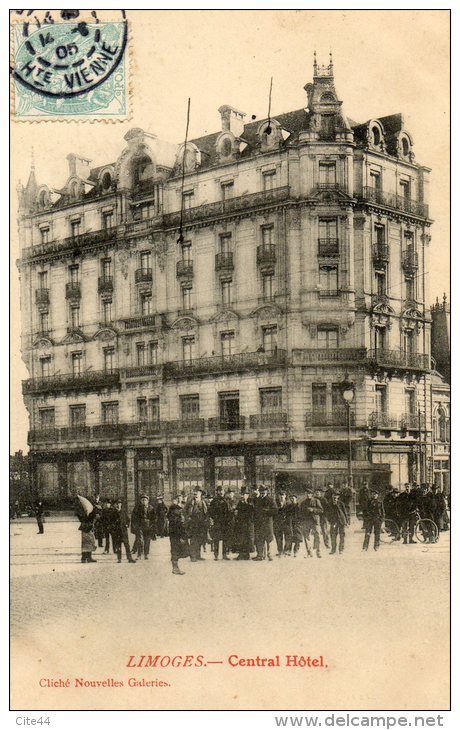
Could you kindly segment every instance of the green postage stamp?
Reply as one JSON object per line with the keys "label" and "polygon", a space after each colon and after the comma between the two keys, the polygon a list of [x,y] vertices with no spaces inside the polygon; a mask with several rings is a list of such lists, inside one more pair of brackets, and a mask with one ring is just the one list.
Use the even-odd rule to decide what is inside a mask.
{"label": "green postage stamp", "polygon": [[[40,11],[13,11],[12,34],[12,75],[13,93],[12,114],[17,120],[72,119],[96,119],[119,120],[127,119],[129,112],[128,83],[128,24],[124,11],[71,11],[49,11],[40,17]],[[109,12],[111,16],[108,20],[103,14]]]}

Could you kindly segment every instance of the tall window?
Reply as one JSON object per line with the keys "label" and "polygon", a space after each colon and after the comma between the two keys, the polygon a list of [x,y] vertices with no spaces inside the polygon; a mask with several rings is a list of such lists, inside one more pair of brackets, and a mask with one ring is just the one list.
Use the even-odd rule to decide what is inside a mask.
{"label": "tall window", "polygon": [[159,397],[149,398],[149,417],[151,422],[159,422],[160,418],[160,404]]}
{"label": "tall window", "polygon": [[186,395],[180,397],[181,418],[184,420],[193,420],[199,417],[199,395]]}
{"label": "tall window", "polygon": [[272,190],[276,187],[276,170],[272,170],[263,173],[262,178],[263,176],[263,190],[266,192]]}
{"label": "tall window", "polygon": [[103,230],[108,230],[113,227],[114,223],[114,214],[112,210],[110,211],[106,211],[102,213],[102,226]]}
{"label": "tall window", "polygon": [[104,349],[103,353],[104,357],[104,368],[105,372],[109,373],[113,372],[114,368],[115,360],[115,350],[112,346]]}
{"label": "tall window", "polygon": [[232,280],[222,280],[221,283],[221,303],[225,306],[229,306],[232,302]]}
{"label": "tall window", "polygon": [[48,357],[44,357],[40,358],[40,371],[41,377],[49,377],[51,373],[51,356],[46,356]]}
{"label": "tall window", "polygon": [[139,422],[146,423],[148,420],[148,404],[146,398],[138,398],[137,401],[137,406],[138,418]]}
{"label": "tall window", "polygon": [[145,251],[140,253],[140,268],[144,271],[146,272],[152,269],[151,261],[151,252],[147,251]]}
{"label": "tall window", "polygon": [[274,227],[271,225],[267,226],[262,226],[262,242],[263,246],[269,246],[273,244],[274,240]]}
{"label": "tall window", "polygon": [[75,352],[71,354],[72,374],[75,377],[79,377],[82,371],[83,353],[81,352]]}
{"label": "tall window", "polygon": [[143,220],[147,220],[155,216],[155,207],[154,203],[145,203],[147,204],[143,204],[140,208],[140,218]]}
{"label": "tall window", "polygon": [[182,202],[183,200],[183,207],[186,211],[194,206],[194,192],[192,191],[187,191],[183,193]]}
{"label": "tall window", "polygon": [[80,306],[78,305],[72,304],[69,309],[69,321],[71,329],[77,329],[80,325]]}
{"label": "tall window", "polygon": [[182,297],[182,309],[185,311],[192,309],[192,286],[183,286],[181,291]]}
{"label": "tall window", "polygon": [[192,245],[191,241],[184,241],[184,242],[181,247],[181,253],[182,261],[185,262],[190,263],[192,260]]}
{"label": "tall window", "polygon": [[112,262],[111,258],[104,258],[101,262],[101,272],[102,276],[106,279],[110,279],[112,276]]}
{"label": "tall window", "polygon": [[374,348],[377,350],[384,350],[386,346],[386,331],[385,327],[376,326],[374,330]]}
{"label": "tall window", "polygon": [[323,413],[327,411],[327,385],[323,383],[312,383],[312,409],[315,413],[319,411]]}
{"label": "tall window", "polygon": [[385,244],[385,228],[384,226],[379,224],[375,224],[374,227],[374,241],[377,247],[383,247]]}
{"label": "tall window", "polygon": [[335,413],[344,409],[344,403],[342,395],[342,385],[335,383],[337,384],[332,384],[331,392],[332,400],[332,412]]}
{"label": "tall window", "polygon": [[69,421],[72,428],[84,427],[86,424],[86,407],[83,403],[82,405],[74,405],[69,407]]}
{"label": "tall window", "polygon": [[42,271],[38,273],[38,281],[39,289],[48,289],[48,272],[46,271]]}
{"label": "tall window", "polygon": [[69,282],[73,284],[78,284],[79,282],[79,264],[75,265],[69,266]]}
{"label": "tall window", "polygon": [[153,341],[149,342],[149,361],[151,365],[157,365],[158,363],[158,342],[156,341]]}
{"label": "tall window", "polygon": [[261,414],[278,413],[282,410],[282,388],[267,388],[259,390],[260,404]]}
{"label": "tall window", "polygon": [[223,356],[229,356],[234,353],[235,335],[234,331],[225,332],[221,333],[220,337],[221,341],[221,352]]}
{"label": "tall window", "polygon": [[274,274],[271,272],[263,272],[262,275],[262,295],[264,300],[271,300],[274,295]]}
{"label": "tall window", "polygon": [[103,323],[105,324],[109,324],[112,320],[112,300],[104,300],[102,303]]}
{"label": "tall window", "polygon": [[414,279],[410,278],[409,279],[405,279],[405,296],[406,300],[410,300],[411,301],[415,300],[416,296],[415,291],[415,283]]}
{"label": "tall window", "polygon": [[416,336],[414,330],[406,330],[403,334],[403,350],[406,355],[413,355],[416,351]]}
{"label": "tall window", "polygon": [[140,296],[140,306],[142,315],[150,315],[152,311],[152,295],[149,293],[142,293]]}
{"label": "tall window", "polygon": [[50,238],[50,228],[48,227],[44,227],[40,228],[40,236],[41,242],[42,244],[46,244],[49,242]]}
{"label": "tall window", "polygon": [[136,343],[136,358],[137,366],[141,367],[145,365],[146,364],[145,359],[146,361],[146,350],[145,343],[141,342],[137,342],[139,343]]}
{"label": "tall window", "polygon": [[72,238],[80,235],[82,231],[81,230],[81,219],[75,219],[70,222],[71,234]]}
{"label": "tall window", "polygon": [[319,235],[320,239],[332,239],[336,240],[338,238],[337,227],[337,218],[319,218]]}
{"label": "tall window", "polygon": [[417,413],[416,402],[416,394],[414,389],[405,389],[405,413],[413,415]]}
{"label": "tall window", "polygon": [[387,387],[384,385],[376,385],[375,394],[375,408],[377,413],[383,415],[387,414]]}
{"label": "tall window", "polygon": [[195,353],[195,337],[182,337],[182,357],[184,361],[190,361],[194,359]]}
{"label": "tall window", "polygon": [[119,404],[115,401],[110,402],[105,402],[101,403],[102,424],[117,424],[119,419]]}
{"label": "tall window", "polygon": [[40,332],[46,334],[49,330],[49,313],[47,312],[40,312],[39,315],[39,326]]}
{"label": "tall window", "polygon": [[233,197],[234,193],[234,182],[232,181],[228,181],[221,183],[221,196],[223,201],[227,200],[232,197]]}
{"label": "tall window", "polygon": [[387,292],[387,285],[386,272],[382,270],[377,270],[374,272],[375,286],[376,294],[379,296],[386,296]]}
{"label": "tall window", "polygon": [[334,115],[330,114],[322,114],[321,117],[321,132],[324,137],[329,138],[333,135],[334,131]]}
{"label": "tall window", "polygon": [[338,329],[331,327],[318,327],[317,332],[317,344],[318,348],[323,349],[334,349],[338,348]]}
{"label": "tall window", "polygon": [[39,428],[44,431],[51,430],[55,428],[55,408],[39,408]]}
{"label": "tall window", "polygon": [[446,442],[449,440],[448,425],[446,414],[443,408],[439,408],[438,412],[437,425],[437,434],[439,442]]}
{"label": "tall window", "polygon": [[336,165],[335,161],[328,162],[324,161],[319,163],[319,180],[320,186],[328,187],[329,186],[335,186],[336,182]]}
{"label": "tall window", "polygon": [[377,192],[381,191],[382,187],[382,180],[381,173],[377,171],[371,171],[370,174],[370,185],[373,189],[373,190]]}
{"label": "tall window", "polygon": [[408,180],[400,180],[399,183],[399,192],[400,196],[404,198],[406,200],[410,200],[410,181]]}
{"label": "tall window", "polygon": [[329,296],[334,296],[338,294],[338,266],[319,266],[320,294],[324,296],[331,295]]}
{"label": "tall window", "polygon": [[226,254],[231,252],[232,246],[232,237],[231,233],[223,233],[225,234],[220,234],[219,239],[219,252],[222,254]]}
{"label": "tall window", "polygon": [[274,352],[277,348],[277,325],[270,325],[262,328],[262,344],[264,352]]}

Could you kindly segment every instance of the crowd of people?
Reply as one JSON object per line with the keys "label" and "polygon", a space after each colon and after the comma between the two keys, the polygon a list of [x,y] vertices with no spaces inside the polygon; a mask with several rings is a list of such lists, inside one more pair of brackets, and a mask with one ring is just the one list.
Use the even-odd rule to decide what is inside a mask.
{"label": "crowd of people", "polygon": [[[149,559],[151,541],[168,536],[170,541],[172,572],[176,575],[184,575],[178,561],[188,557],[192,563],[204,560],[203,554],[210,544],[214,560],[273,560],[272,543],[276,544],[276,557],[297,557],[301,545],[305,545],[306,557],[320,557],[323,545],[331,555],[340,555],[345,551],[346,531],[349,526],[353,499],[357,496],[357,511],[363,519],[364,537],[362,549],[367,552],[372,534],[374,550],[378,550],[384,520],[392,520],[398,527],[397,539],[402,539],[404,544],[414,542],[415,523],[421,516],[430,519],[442,530],[448,527],[446,501],[439,489],[406,485],[401,492],[395,488],[390,489],[382,500],[379,491],[364,485],[357,494],[346,485],[338,489],[331,484],[325,489],[309,489],[299,498],[281,488],[272,497],[266,485],[254,485],[251,491],[244,487],[237,495],[234,490],[217,487],[214,496],[207,495],[198,486],[189,497],[182,493],[174,496],[168,508],[160,496],[152,502],[147,495],[143,494],[129,516],[121,498],[114,501],[94,499],[91,511],[78,513],[82,535],[82,563],[96,562],[92,555],[98,545],[107,554],[112,549],[121,563],[123,547],[128,563]],[[130,546],[130,532],[135,542]]]}

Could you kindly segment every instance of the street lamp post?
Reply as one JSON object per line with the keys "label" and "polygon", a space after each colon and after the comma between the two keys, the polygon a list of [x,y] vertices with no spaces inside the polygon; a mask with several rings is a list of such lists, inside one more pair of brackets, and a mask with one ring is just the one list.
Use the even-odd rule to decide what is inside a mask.
{"label": "street lamp post", "polygon": [[344,380],[340,383],[341,389],[341,394],[345,405],[347,418],[348,448],[348,487],[353,491],[352,455],[351,428],[351,406],[354,400],[355,394],[355,385],[349,379],[348,373],[345,373]]}

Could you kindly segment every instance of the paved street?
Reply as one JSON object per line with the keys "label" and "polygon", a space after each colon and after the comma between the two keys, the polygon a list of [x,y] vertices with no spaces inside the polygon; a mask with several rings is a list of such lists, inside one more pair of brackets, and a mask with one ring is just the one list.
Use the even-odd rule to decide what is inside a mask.
{"label": "paved street", "polygon": [[[208,550],[205,563],[180,562],[186,576],[171,575],[168,539],[152,542],[151,559],[133,564],[117,564],[115,556],[96,553],[97,564],[81,565],[77,521],[46,522],[44,535],[39,537],[33,519],[11,523],[12,577],[11,609],[12,627],[12,708],[33,709],[129,709],[194,709],[309,709],[354,708],[444,709],[448,706],[449,534],[443,532],[438,545],[383,545],[379,552],[361,553],[362,533],[357,522],[350,529],[344,556],[331,556],[323,549],[323,559],[285,558],[262,563],[231,561],[215,563]],[[286,655],[323,656],[324,668],[286,667],[272,668],[230,667],[229,654],[240,658],[280,656],[282,666]],[[129,655],[205,655],[206,667],[126,668]],[[75,678],[124,681],[124,688],[75,688]],[[40,678],[70,679],[71,688],[39,688]],[[127,679],[162,680],[168,687],[127,687]]]}

